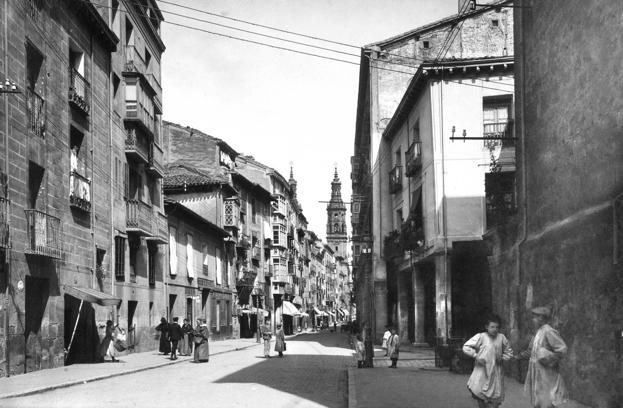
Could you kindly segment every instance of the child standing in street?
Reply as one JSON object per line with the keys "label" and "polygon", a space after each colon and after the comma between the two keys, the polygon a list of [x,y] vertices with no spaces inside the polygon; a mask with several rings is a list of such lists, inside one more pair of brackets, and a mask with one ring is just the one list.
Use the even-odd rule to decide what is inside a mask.
{"label": "child standing in street", "polygon": [[385,351],[385,355],[383,356],[387,357],[388,355],[388,341],[391,336],[391,331],[389,330],[389,326],[385,326],[386,330],[383,335],[382,342],[382,347]]}
{"label": "child standing in street", "polygon": [[355,348],[357,360],[357,364],[358,368],[363,368],[365,359],[365,346],[361,334],[357,334],[355,342]]}
{"label": "child standing in street", "polygon": [[400,338],[395,328],[391,328],[391,335],[388,340],[388,354],[392,362],[389,368],[397,368],[397,363],[399,356]]}
{"label": "child standing in street", "polygon": [[463,347],[463,352],[476,360],[473,372],[468,381],[467,386],[471,393],[473,398],[477,401],[479,408],[495,408],[499,407],[504,399],[504,375],[502,362],[512,359],[512,352],[507,339],[503,334],[499,333],[500,319],[496,316],[490,316],[487,320],[485,327],[486,331],[476,335],[466,342]]}

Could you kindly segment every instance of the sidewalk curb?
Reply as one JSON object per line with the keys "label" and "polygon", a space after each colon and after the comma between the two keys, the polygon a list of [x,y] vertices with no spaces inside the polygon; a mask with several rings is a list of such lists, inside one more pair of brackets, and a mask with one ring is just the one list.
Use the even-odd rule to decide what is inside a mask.
{"label": "sidewalk curb", "polygon": [[356,393],[355,382],[354,375],[355,377],[354,369],[350,367],[347,371],[348,383],[348,408],[356,408],[357,406]]}
{"label": "sidewalk curb", "polygon": [[[84,384],[121,376],[150,370],[190,361],[192,361],[192,358],[188,358],[177,361],[170,361],[151,366],[147,366],[120,372],[102,375],[80,380],[76,380],[32,390],[25,391],[8,394],[0,395],[0,400],[21,397],[50,391],[58,389],[66,388],[77,385]],[[217,352],[209,355],[213,356],[247,349],[261,345],[256,343],[249,346],[233,348],[229,350]]]}

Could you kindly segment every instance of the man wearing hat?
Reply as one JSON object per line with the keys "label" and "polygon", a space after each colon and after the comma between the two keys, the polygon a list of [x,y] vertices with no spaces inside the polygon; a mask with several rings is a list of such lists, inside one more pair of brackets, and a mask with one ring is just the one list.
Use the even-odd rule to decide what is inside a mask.
{"label": "man wearing hat", "polygon": [[532,319],[536,332],[530,343],[529,350],[522,352],[520,356],[529,358],[529,365],[524,388],[525,394],[529,397],[534,408],[549,408],[556,407],[567,401],[567,391],[559,369],[560,361],[567,351],[567,346],[557,331],[548,324],[551,317],[551,309],[547,307],[537,307],[531,310]]}

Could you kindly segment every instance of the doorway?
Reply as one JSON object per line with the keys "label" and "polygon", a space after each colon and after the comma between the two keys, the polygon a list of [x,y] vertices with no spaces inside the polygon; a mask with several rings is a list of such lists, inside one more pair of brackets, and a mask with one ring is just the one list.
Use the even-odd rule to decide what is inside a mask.
{"label": "doorway", "polygon": [[174,316],[174,308],[177,297],[177,295],[173,294],[169,294],[169,307],[168,311],[169,313],[168,320],[171,321]]}
{"label": "doorway", "polygon": [[41,350],[41,324],[44,318],[49,296],[49,283],[48,279],[43,279],[26,276],[25,313],[25,326],[24,335],[26,344],[25,363],[25,371],[27,372],[39,369],[40,361],[37,361],[38,350]]}
{"label": "doorway", "polygon": [[193,319],[193,299],[194,298],[188,297],[186,299],[186,318],[192,325]]}
{"label": "doorway", "polygon": [[128,312],[127,342],[129,350],[130,348],[132,351],[137,343],[136,334],[136,325],[134,320],[138,303],[137,301],[128,301]]}

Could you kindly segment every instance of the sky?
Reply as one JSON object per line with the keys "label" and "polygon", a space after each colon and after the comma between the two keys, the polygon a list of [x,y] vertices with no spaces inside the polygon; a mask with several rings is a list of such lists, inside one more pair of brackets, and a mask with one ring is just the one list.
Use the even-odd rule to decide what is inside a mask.
{"label": "sky", "polygon": [[[311,228],[323,239],[326,235],[326,204],[318,201],[329,201],[335,164],[342,183],[342,197],[345,202],[351,201],[350,158],[353,153],[359,70],[358,66],[251,44],[165,23],[162,27],[162,37],[167,47],[162,59],[163,111],[165,120],[192,127],[224,140],[240,153],[246,154],[275,169],[288,178],[291,163],[298,183],[298,197]],[[353,45],[361,46],[396,35],[455,13],[458,8],[458,0],[167,0],[174,3],[221,15]],[[159,2],[165,20],[202,29],[358,63],[357,57],[287,43],[176,16],[170,12],[360,55],[360,50],[294,36],[236,22]]]}

